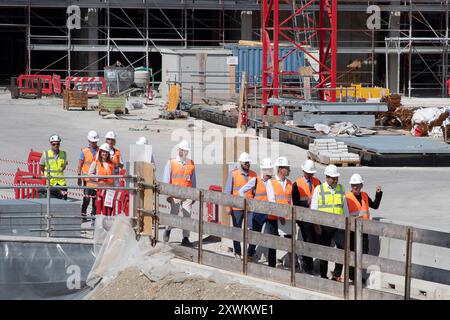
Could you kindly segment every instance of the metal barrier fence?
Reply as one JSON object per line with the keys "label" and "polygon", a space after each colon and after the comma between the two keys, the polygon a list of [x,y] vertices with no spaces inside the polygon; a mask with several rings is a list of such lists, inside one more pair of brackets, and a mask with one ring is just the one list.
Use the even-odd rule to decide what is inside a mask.
{"label": "metal barrier fence", "polygon": [[[174,249],[179,255],[197,262],[219,268],[242,273],[348,299],[411,299],[411,278],[450,285],[450,271],[412,263],[413,243],[420,243],[439,247],[450,248],[450,233],[441,232],[377,221],[340,216],[300,207],[279,204],[233,196],[215,191],[182,187],[158,182],[154,184],[140,183],[140,188],[153,190],[156,195],[165,195],[177,198],[191,199],[199,202],[199,220],[167,214],[161,214],[156,205],[156,210],[137,209],[142,214],[152,215],[154,221],[153,236],[157,240],[159,224],[192,231],[198,233],[198,248],[178,247]],[[297,224],[292,222],[292,239],[247,230],[248,228],[248,212],[255,212],[276,215],[293,221],[297,220],[345,230],[345,239],[344,250],[296,240]],[[289,271],[254,263],[248,263],[247,247],[250,243],[291,253],[291,261],[295,261],[295,254],[302,255],[344,264],[344,283],[296,272],[294,263]],[[363,233],[376,236],[402,240],[406,241],[404,262],[365,254],[362,249]],[[372,266],[378,266],[381,272],[404,276],[404,296],[383,291],[363,287],[362,271]],[[244,209],[243,229],[204,221],[203,210],[205,202],[228,207],[238,207]],[[204,234],[211,235],[243,242],[243,258],[242,262],[232,257],[205,250],[202,243]],[[355,252],[350,251],[350,232],[355,232]],[[354,284],[350,286],[349,271],[350,266],[355,268]]]}

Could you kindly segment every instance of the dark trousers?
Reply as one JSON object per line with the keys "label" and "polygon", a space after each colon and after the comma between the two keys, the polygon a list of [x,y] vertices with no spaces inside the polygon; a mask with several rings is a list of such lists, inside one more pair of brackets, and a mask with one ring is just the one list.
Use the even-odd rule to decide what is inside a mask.
{"label": "dark trousers", "polygon": [[[63,188],[59,189],[60,188],[54,188],[50,187],[50,198],[56,198],[58,199],[67,200],[67,188]],[[38,192],[40,192],[43,198],[47,197],[47,193],[46,189],[42,189]]]}
{"label": "dark trousers", "polygon": [[[322,230],[320,237],[320,244],[324,246],[330,246],[332,241],[335,234],[338,229],[331,227],[325,226],[321,226],[321,230]],[[328,261],[326,260],[320,260],[320,273],[322,278],[327,278],[328,266]]]}
{"label": "dark trousers", "polygon": [[96,215],[96,199],[94,198],[97,194],[97,190],[95,189],[84,189],[83,194],[84,192],[84,195],[81,209],[81,213],[84,215],[86,215],[87,211],[87,209],[92,199],[92,206],[91,215]]}
{"label": "dark trousers", "polygon": [[[234,227],[242,228],[242,226],[244,211],[242,210],[232,210],[231,213],[232,220],[233,226]],[[234,251],[235,254],[241,255],[241,245],[239,241],[233,241]]]}
{"label": "dark trousers", "polygon": [[[297,221],[297,223],[301,231],[303,241],[306,242],[315,244],[319,244],[320,240],[318,235],[316,233],[314,228],[314,224],[306,222],[301,221]],[[313,258],[308,256],[302,256],[302,259],[304,266],[305,271],[312,271],[313,269]]]}
{"label": "dark trousers", "polygon": [[[267,220],[267,215],[265,214],[257,213],[253,213],[252,217],[252,221],[251,228],[252,231],[261,232],[262,228],[264,224]],[[248,250],[248,256],[252,256],[255,254],[256,246],[257,245],[251,244],[250,243]]]}
{"label": "dark trousers", "polygon": [[[269,219],[266,221],[266,225],[264,233],[279,236],[278,227],[278,219],[275,220]],[[276,249],[270,248],[268,250],[268,264],[271,268],[276,266]]]}
{"label": "dark trousers", "polygon": [[[344,230],[340,230],[336,233],[335,240],[336,244],[340,244],[344,249],[345,234]],[[363,234],[363,249],[362,247],[363,254],[368,254],[369,250],[369,245],[368,234]],[[334,271],[334,276],[339,278],[342,274],[343,266],[342,264],[336,264]],[[350,250],[354,252],[354,244],[355,237],[354,232],[351,232],[350,237]],[[354,267],[350,266],[349,269],[349,279],[352,280],[354,279]]]}

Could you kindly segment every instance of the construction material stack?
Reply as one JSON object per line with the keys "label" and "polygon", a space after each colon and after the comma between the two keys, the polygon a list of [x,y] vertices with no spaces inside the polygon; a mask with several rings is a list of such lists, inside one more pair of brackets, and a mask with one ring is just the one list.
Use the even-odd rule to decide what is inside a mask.
{"label": "construction material stack", "polygon": [[309,144],[308,158],[312,160],[326,165],[331,164],[343,166],[350,166],[348,165],[359,166],[360,164],[360,159],[358,154],[348,152],[348,146],[343,142],[336,141],[335,139],[316,139],[313,143]]}

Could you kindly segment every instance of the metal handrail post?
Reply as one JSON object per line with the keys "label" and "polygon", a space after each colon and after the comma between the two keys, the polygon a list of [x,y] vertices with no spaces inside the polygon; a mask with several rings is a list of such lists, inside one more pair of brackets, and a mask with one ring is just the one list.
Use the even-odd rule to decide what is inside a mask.
{"label": "metal handrail post", "polygon": [[248,248],[247,250],[248,242],[248,212],[247,199],[244,199],[244,210],[243,215],[244,213],[243,220],[243,257],[243,274],[247,275],[248,259]]}
{"label": "metal handrail post", "polygon": [[296,285],[296,281],[295,276],[297,260],[296,257],[297,257],[296,250],[296,236],[297,232],[296,217],[295,207],[293,206],[292,205],[291,216],[292,221],[291,232],[292,232],[291,239],[291,285],[295,287]]}
{"label": "metal handrail post", "polygon": [[47,206],[46,223],[46,227],[47,237],[50,237],[51,235],[51,229],[50,231],[51,225],[50,204],[51,203],[50,196],[50,168],[48,162],[47,165]]}
{"label": "metal handrail post", "polygon": [[199,213],[198,242],[198,262],[199,264],[203,264],[203,252],[202,248],[203,244],[203,200],[203,195],[202,191],[199,191]]}

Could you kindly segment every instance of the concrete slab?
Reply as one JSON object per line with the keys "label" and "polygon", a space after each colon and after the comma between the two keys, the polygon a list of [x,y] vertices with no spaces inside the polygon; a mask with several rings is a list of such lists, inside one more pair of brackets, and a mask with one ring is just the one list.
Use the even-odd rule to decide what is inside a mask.
{"label": "concrete slab", "polygon": [[375,115],[366,115],[344,114],[318,114],[306,112],[293,112],[293,121],[295,125],[302,126],[307,126],[312,127],[318,123],[328,125],[335,123],[342,122],[350,122],[360,127],[375,127]]}

